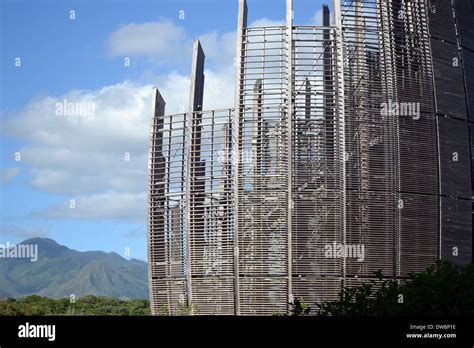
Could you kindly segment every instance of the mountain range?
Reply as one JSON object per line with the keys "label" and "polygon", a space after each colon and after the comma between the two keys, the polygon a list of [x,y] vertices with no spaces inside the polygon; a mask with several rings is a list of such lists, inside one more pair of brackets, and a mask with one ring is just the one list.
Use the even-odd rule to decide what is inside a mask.
{"label": "mountain range", "polygon": [[36,262],[23,258],[0,258],[0,298],[12,297],[16,298],[34,294],[54,298],[68,297],[73,293],[77,298],[86,295],[105,296],[123,299],[138,298],[148,298],[147,263],[136,259],[127,260],[114,252],[92,251],[80,252],[59,244],[50,238],[31,238],[18,244],[38,245],[38,258]]}

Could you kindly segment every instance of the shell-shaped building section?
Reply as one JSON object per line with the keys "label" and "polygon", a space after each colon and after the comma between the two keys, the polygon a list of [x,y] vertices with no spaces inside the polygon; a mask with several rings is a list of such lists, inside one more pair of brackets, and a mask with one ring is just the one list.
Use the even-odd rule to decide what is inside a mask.
{"label": "shell-shaped building section", "polygon": [[[467,142],[455,144],[456,135],[448,136],[442,123],[461,118],[442,111],[436,85],[443,83],[433,58],[444,53],[433,48],[439,38],[430,31],[440,19],[433,15],[433,1],[391,0],[334,0],[331,7],[323,5],[321,26],[294,26],[292,0],[286,0],[286,25],[248,28],[246,0],[238,0],[236,80],[228,93],[235,93],[235,105],[228,109],[206,111],[203,106],[205,54],[198,39],[194,44],[189,109],[185,114],[165,115],[165,102],[156,88],[153,94],[153,113],[150,139],[148,248],[150,300],[153,314],[269,315],[289,312],[293,299],[301,298],[310,305],[336,299],[341,288],[355,286],[374,278],[374,272],[381,270],[385,278],[404,278],[411,272],[423,271],[441,257],[460,263],[472,262],[472,240],[470,162],[469,127],[467,114],[458,125]],[[468,190],[449,195],[444,189],[449,180]],[[461,32],[453,19],[456,45],[461,45]],[[451,153],[440,139],[440,133],[449,139]],[[451,4],[445,15],[455,14]],[[450,251],[457,247],[457,256]]]}

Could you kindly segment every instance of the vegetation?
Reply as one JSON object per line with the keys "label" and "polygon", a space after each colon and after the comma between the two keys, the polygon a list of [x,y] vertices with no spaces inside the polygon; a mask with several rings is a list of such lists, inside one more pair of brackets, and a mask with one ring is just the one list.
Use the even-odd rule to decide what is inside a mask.
{"label": "vegetation", "polygon": [[[341,291],[338,301],[326,302],[317,305],[316,310],[311,314],[316,315],[405,315],[409,316],[422,315],[432,316],[441,315],[474,315],[474,265],[457,266],[448,261],[443,261],[421,273],[411,273],[406,281],[402,283],[396,280],[384,280],[381,271],[375,273],[379,281],[373,281],[354,288],[346,288]],[[299,299],[293,303],[292,315],[310,315],[311,309],[305,305],[303,300]]]}
{"label": "vegetation", "polygon": [[292,308],[290,312],[290,315],[295,316],[305,316],[310,314],[311,308],[306,305],[303,299],[298,298],[297,297],[292,304]]}
{"label": "vegetation", "polygon": [[[290,314],[294,316],[319,315],[327,316],[362,315],[405,315],[409,316],[422,315],[434,316],[439,315],[474,315],[474,265],[457,266],[450,262],[444,261],[438,263],[424,272],[410,274],[407,280],[402,283],[397,280],[390,280],[384,279],[380,271],[376,273],[378,279],[354,288],[346,288],[342,290],[337,301],[324,302],[315,306],[314,310],[306,305],[303,299],[298,298],[294,300]],[[137,316],[150,315],[150,308],[149,301],[143,299],[123,300],[107,297],[99,297],[88,295],[71,302],[70,298],[54,299],[33,295],[18,299],[0,300],[0,315],[133,315]],[[180,304],[178,309],[179,315],[199,314],[199,309],[195,306],[188,306]],[[163,315],[169,311],[164,306]]]}
{"label": "vegetation", "polygon": [[[199,307],[193,304],[188,305],[178,301],[177,306],[177,310],[175,315],[178,316],[184,316],[199,315],[200,311],[199,312]],[[169,316],[169,308],[167,304],[163,303],[160,307],[157,313],[158,316]]]}
{"label": "vegetation", "polygon": [[33,295],[19,299],[10,298],[6,300],[0,300],[0,315],[4,316],[17,315],[38,315],[42,316],[47,315],[106,315],[139,316],[150,315],[150,305],[148,300],[140,299],[122,300],[106,297],[98,297],[91,295],[85,296],[76,300],[72,304],[69,298],[59,299],[54,299]]}

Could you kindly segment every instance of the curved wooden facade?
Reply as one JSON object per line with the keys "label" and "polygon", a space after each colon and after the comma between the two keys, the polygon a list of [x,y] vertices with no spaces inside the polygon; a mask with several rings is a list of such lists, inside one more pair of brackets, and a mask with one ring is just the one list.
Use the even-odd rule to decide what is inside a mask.
{"label": "curved wooden facade", "polygon": [[[249,28],[247,24],[247,5],[245,0],[239,0],[236,70],[235,103],[234,108],[206,111],[203,105],[204,79],[204,52],[199,42],[195,41],[189,113],[165,115],[165,103],[158,90],[154,90],[149,171],[149,276],[152,314],[269,315],[288,312],[294,298],[303,298],[309,305],[336,298],[343,286],[354,286],[373,278],[375,271],[382,270],[385,277],[403,279],[410,272],[422,271],[442,257],[463,264],[472,260],[471,178],[472,115],[468,115],[471,87],[463,77],[474,72],[474,64],[469,64],[474,52],[466,32],[470,30],[467,16],[454,17],[457,6],[472,12],[472,2],[438,1],[434,12],[433,1],[385,0],[333,1],[332,25],[328,7],[324,5],[322,26],[297,26],[292,23],[292,0],[287,0],[287,23],[283,26]],[[450,79],[459,102],[451,106],[444,89]],[[438,26],[440,12],[453,19],[442,28]],[[459,71],[448,72],[457,54],[460,59]]]}

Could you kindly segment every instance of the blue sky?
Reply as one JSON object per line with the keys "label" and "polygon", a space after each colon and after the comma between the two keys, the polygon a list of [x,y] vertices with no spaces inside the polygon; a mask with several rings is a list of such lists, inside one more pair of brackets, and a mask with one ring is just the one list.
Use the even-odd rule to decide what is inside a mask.
{"label": "blue sky", "polygon": [[[93,0],[71,1],[45,0],[0,0],[0,50],[1,54],[0,107],[1,114],[0,133],[0,243],[15,243],[34,236],[46,236],[77,250],[95,250],[114,251],[123,255],[127,247],[131,257],[146,259],[146,175],[148,134],[151,115],[151,87],[158,86],[167,103],[167,113],[176,113],[187,109],[192,40],[200,37],[206,56],[206,70],[205,109],[232,106],[237,0]],[[280,24],[285,16],[285,0],[248,0],[249,24]],[[294,0],[295,24],[314,24],[319,19],[322,0]],[[56,105],[64,101],[95,106],[94,115],[57,115]],[[21,58],[21,66],[15,66],[17,58]],[[71,19],[70,11],[74,11],[75,19]]]}

